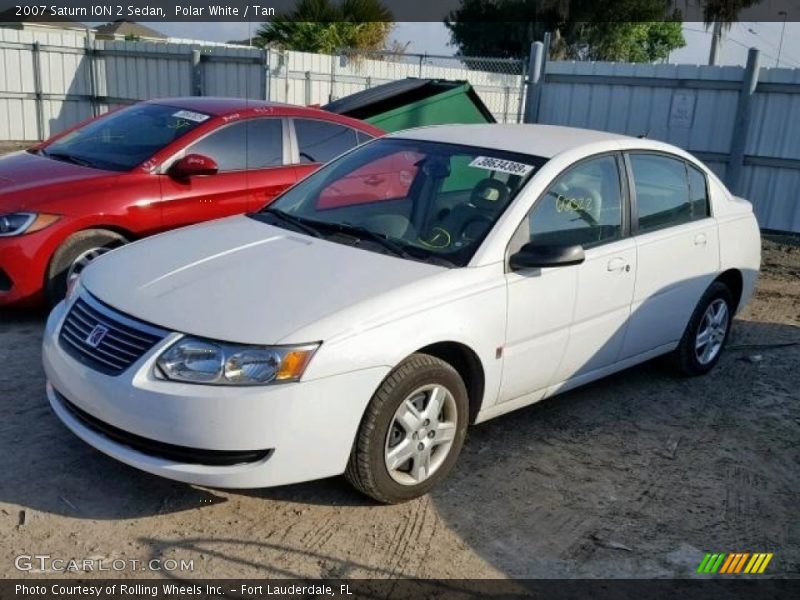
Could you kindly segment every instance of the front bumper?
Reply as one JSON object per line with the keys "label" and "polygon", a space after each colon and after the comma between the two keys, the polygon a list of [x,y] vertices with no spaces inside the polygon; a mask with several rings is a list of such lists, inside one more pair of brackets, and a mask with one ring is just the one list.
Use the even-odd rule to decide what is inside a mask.
{"label": "front bumper", "polygon": [[[123,373],[116,376],[103,374],[74,359],[61,348],[58,336],[66,311],[62,302],[52,312],[47,323],[43,346],[43,362],[48,381],[48,397],[55,414],[76,435],[97,449],[125,463],[150,473],[185,482],[218,487],[251,488],[289,484],[341,474],[344,470],[364,411],[372,395],[388,372],[388,368],[371,368],[299,383],[237,388],[186,384],[160,380],[153,376],[153,365],[160,352],[177,338],[177,334],[170,335]],[[237,464],[220,464],[214,460],[202,460],[203,456],[258,452],[266,453]],[[183,460],[160,450],[165,446],[187,450],[198,449],[197,456]],[[114,433],[128,434],[130,440]]]}
{"label": "front bumper", "polygon": [[9,237],[0,237],[0,306],[35,304],[41,301],[43,294],[43,285],[51,251],[49,245],[48,230],[47,229],[28,235]]}

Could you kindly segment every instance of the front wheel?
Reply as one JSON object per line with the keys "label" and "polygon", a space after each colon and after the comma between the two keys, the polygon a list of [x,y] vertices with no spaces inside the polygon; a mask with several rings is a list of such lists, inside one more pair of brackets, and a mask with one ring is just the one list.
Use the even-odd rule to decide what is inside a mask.
{"label": "front wheel", "polygon": [[371,400],[361,423],[345,475],[349,482],[359,491],[383,503],[398,503],[421,496],[446,477],[456,461],[464,442],[468,417],[468,398],[463,380],[452,366],[437,358],[423,354],[414,354],[399,365],[383,382]]}
{"label": "front wheel", "polygon": [[52,307],[64,298],[68,285],[72,279],[78,277],[85,267],[94,259],[111,250],[127,243],[127,239],[112,231],[97,229],[91,229],[75,233],[63,242],[52,258],[48,272],[45,287],[46,295],[49,303]]}
{"label": "front wheel", "polygon": [[699,301],[688,323],[682,338],[672,356],[674,365],[679,373],[689,376],[701,375],[710,371],[719,360],[731,327],[733,315],[733,300],[729,288],[721,282],[714,282],[709,287]]}

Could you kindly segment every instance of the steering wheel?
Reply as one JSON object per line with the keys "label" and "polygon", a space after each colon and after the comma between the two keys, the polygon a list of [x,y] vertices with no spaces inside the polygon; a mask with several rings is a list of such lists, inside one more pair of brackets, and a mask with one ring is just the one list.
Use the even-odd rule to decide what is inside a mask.
{"label": "steering wheel", "polygon": [[493,224],[493,220],[488,215],[478,214],[468,218],[461,227],[459,234],[460,239],[468,241],[474,241],[489,228]]}
{"label": "steering wheel", "polygon": [[433,227],[425,234],[419,237],[419,241],[425,246],[434,249],[442,249],[447,248],[453,243],[453,235],[446,229],[438,225]]}

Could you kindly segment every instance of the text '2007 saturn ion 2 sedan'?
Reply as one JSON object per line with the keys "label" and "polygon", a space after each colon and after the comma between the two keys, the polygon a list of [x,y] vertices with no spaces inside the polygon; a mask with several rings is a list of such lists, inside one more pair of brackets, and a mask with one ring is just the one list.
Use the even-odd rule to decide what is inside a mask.
{"label": "text '2007 saturn ion 2 sedan'", "polygon": [[[356,488],[382,502],[398,502],[424,494],[453,468],[469,426],[668,352],[679,372],[693,376],[709,371],[719,359],[735,313],[751,296],[760,264],[759,231],[749,203],[730,194],[713,173],[687,153],[663,143],[591,131],[544,126],[473,125],[424,128],[391,135],[348,152],[293,187],[260,212],[182,229],[115,250],[91,264],[49,318],[43,347],[50,405],[70,430],[102,452],[148,472],[195,484],[236,488],[279,485],[344,474]],[[377,173],[392,174],[392,197],[387,198]]]}

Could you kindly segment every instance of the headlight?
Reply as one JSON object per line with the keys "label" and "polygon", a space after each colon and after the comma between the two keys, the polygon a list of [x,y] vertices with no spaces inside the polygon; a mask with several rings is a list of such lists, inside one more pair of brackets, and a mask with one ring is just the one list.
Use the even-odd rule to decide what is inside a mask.
{"label": "headlight", "polygon": [[0,237],[7,237],[21,235],[25,233],[31,233],[43,229],[56,221],[60,218],[58,215],[20,212],[0,215]]}
{"label": "headlight", "polygon": [[312,344],[292,347],[284,346],[268,347],[232,344],[207,340],[186,336],[174,344],[161,354],[157,361],[158,370],[162,376],[170,380],[215,385],[254,386],[280,382],[298,381],[301,377],[319,344]]}

